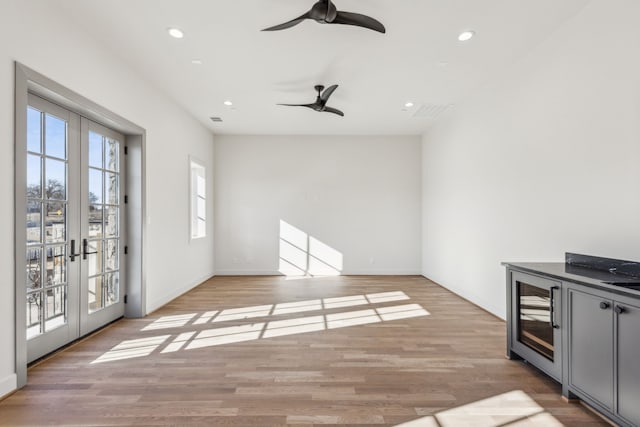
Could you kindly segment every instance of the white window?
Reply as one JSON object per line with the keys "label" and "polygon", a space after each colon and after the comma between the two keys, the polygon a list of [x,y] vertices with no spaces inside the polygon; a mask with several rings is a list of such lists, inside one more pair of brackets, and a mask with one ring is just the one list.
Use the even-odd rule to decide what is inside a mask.
{"label": "white window", "polygon": [[201,238],[206,236],[206,171],[204,166],[191,158],[190,163],[190,172],[191,176],[190,183],[191,187],[190,191],[191,199],[191,238],[194,239]]}

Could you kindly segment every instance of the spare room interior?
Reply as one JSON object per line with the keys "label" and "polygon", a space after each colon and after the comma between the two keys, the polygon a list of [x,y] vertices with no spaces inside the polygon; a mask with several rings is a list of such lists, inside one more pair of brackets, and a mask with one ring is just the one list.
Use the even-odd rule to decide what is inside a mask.
{"label": "spare room interior", "polygon": [[0,341],[0,425],[186,425],[211,426],[359,425],[454,427],[640,425],[640,363],[631,355],[640,350],[640,61],[639,2],[632,0],[135,0],[0,0],[0,234]]}

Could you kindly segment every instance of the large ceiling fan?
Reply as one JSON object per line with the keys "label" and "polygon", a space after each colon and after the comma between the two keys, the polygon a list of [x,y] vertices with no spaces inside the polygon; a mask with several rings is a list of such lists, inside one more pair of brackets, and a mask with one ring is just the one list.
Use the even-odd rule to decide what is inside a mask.
{"label": "large ceiling fan", "polygon": [[318,92],[317,98],[315,102],[310,104],[279,104],[277,105],[304,107],[312,109],[318,112],[327,112],[339,115],[340,116],[344,116],[343,112],[337,109],[331,107],[325,106],[329,98],[338,87],[338,85],[333,85],[329,87],[325,90],[324,85],[317,85],[313,88]]}
{"label": "large ceiling fan", "polygon": [[263,31],[274,31],[286,29],[294,26],[300,23],[306,19],[313,19],[319,23],[328,24],[340,24],[356,26],[367,28],[382,33],[386,32],[384,25],[378,21],[368,16],[356,13],[338,11],[336,7],[331,0],[319,0],[309,11],[299,17],[285,23],[264,29]]}

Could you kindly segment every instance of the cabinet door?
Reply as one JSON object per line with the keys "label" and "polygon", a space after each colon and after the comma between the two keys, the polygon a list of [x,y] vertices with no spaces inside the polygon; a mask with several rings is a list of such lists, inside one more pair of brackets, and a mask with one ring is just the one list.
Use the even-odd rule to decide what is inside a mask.
{"label": "cabinet door", "polygon": [[588,397],[597,401],[603,406],[611,410],[613,409],[613,351],[614,347],[613,338],[613,302],[605,298],[571,289],[569,289],[569,378],[570,386]]}
{"label": "cabinet door", "polygon": [[625,304],[616,302],[616,312],[622,311],[617,316],[617,324],[618,328],[617,343],[618,351],[617,355],[618,369],[618,411],[619,415],[636,425],[640,425],[640,308]]}
{"label": "cabinet door", "polygon": [[562,327],[560,323],[562,315],[562,286],[560,282],[537,276],[515,271],[511,273],[510,302],[511,307],[510,316],[510,349],[521,357],[559,381],[562,377]]}

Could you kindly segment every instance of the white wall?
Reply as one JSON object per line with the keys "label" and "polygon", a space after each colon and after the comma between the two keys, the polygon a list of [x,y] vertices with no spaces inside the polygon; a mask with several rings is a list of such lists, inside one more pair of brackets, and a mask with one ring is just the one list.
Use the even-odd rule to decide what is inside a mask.
{"label": "white wall", "polygon": [[633,0],[595,0],[578,15],[569,21],[524,59],[454,110],[452,115],[426,134],[423,141],[423,274],[500,316],[505,316],[505,281],[500,261],[563,261],[565,251],[636,260],[640,258],[640,57],[637,53],[640,40],[636,19],[640,14],[640,2]]}
{"label": "white wall", "polygon": [[[146,267],[147,271],[147,311],[151,311],[214,273],[213,226],[209,230],[209,238],[189,244],[189,169],[188,156],[192,154],[208,163],[210,180],[213,175],[213,143],[211,133],[119,60],[117,56],[77,29],[76,24],[58,15],[54,2],[30,0],[26,1],[3,1],[0,16],[0,145],[3,154],[0,158],[0,228],[0,257],[2,264],[0,271],[0,341],[4,347],[0,354],[0,397],[15,387],[14,336],[14,267],[13,226],[14,162],[13,158],[14,128],[14,61],[18,61],[144,128],[147,132],[147,211],[150,217],[147,227]],[[211,191],[209,212],[213,211],[213,196]]]}
{"label": "white wall", "polygon": [[420,137],[389,136],[381,137],[243,136],[217,136],[215,162],[216,274],[279,274],[279,223],[283,220],[341,253],[344,261],[342,274],[420,274],[420,194],[421,144]]}

